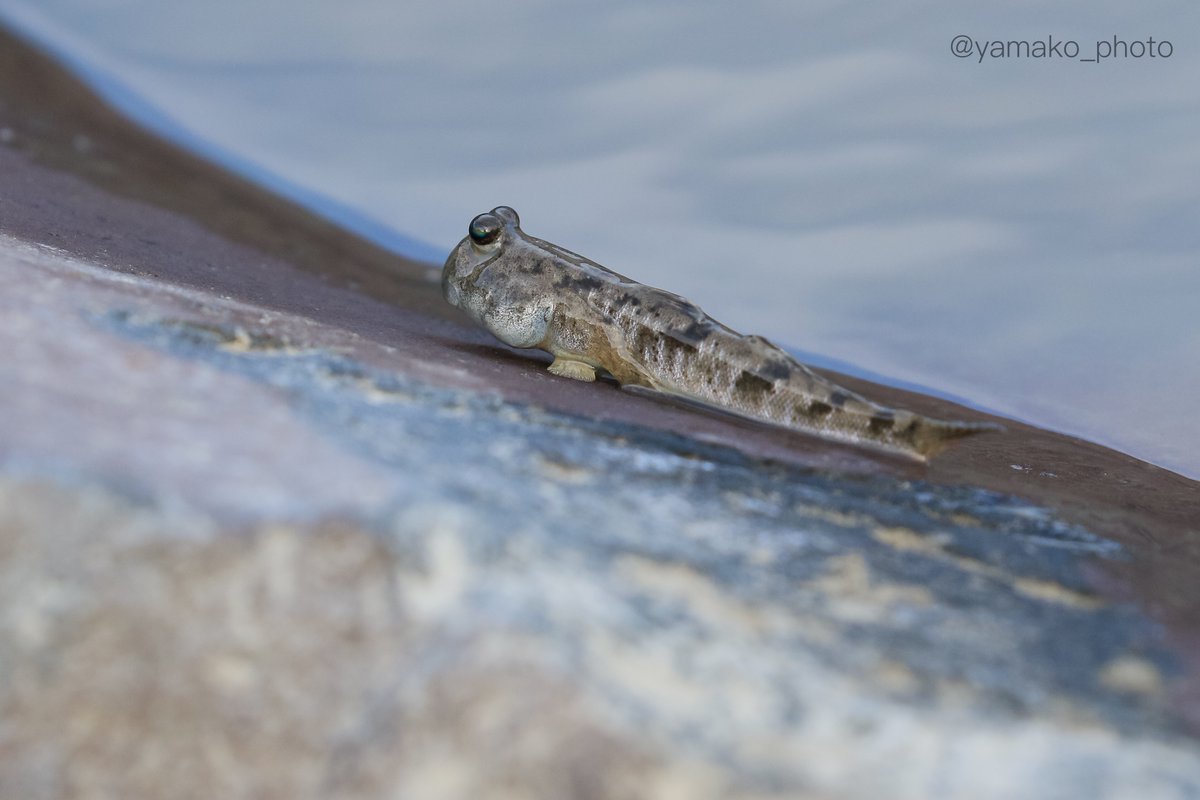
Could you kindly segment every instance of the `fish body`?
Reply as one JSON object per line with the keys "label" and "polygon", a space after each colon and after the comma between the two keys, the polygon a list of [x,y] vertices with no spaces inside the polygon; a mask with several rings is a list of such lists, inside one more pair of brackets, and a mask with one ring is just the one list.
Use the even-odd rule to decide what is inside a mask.
{"label": "fish body", "polygon": [[999,428],[993,424],[945,421],[877,404],[824,378],[766,339],[733,331],[681,296],[639,283],[568,250],[524,233],[515,210],[502,206],[476,217],[445,263],[442,279],[444,297],[505,343],[518,348],[539,348],[554,356],[550,372],[588,382],[605,373],[625,387],[643,387],[753,419],[837,439],[879,447],[924,459],[960,437]]}

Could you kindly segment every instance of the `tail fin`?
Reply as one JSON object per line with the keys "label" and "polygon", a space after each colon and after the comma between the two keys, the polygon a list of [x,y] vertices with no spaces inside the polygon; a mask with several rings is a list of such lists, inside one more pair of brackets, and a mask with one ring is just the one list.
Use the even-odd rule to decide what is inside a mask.
{"label": "tail fin", "polygon": [[917,427],[913,439],[913,446],[923,458],[927,459],[937,454],[957,440],[972,435],[989,432],[1001,432],[1005,430],[1004,426],[990,422],[957,422],[932,419],[923,419]]}

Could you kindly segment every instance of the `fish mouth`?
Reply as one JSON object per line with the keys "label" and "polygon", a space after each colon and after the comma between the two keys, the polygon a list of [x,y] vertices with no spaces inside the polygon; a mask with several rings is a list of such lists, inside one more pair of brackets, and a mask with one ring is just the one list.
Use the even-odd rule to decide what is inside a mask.
{"label": "fish mouth", "polygon": [[461,251],[466,241],[465,239],[451,250],[442,268],[441,285],[443,297],[452,306],[459,307],[459,291],[454,279],[457,273],[457,267]]}
{"label": "fish mouth", "polygon": [[460,307],[461,288],[465,285],[469,287],[470,283],[477,277],[481,270],[501,256],[502,249],[497,247],[492,252],[483,252],[466,236],[451,251],[442,267],[442,289],[444,298],[453,306]]}

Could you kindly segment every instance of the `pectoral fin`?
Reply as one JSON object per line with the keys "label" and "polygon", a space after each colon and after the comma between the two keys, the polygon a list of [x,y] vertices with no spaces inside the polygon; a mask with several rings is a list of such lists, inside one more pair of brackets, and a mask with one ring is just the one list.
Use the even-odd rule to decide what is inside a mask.
{"label": "pectoral fin", "polygon": [[581,381],[592,382],[596,380],[596,369],[585,362],[560,357],[556,357],[548,369],[552,374]]}

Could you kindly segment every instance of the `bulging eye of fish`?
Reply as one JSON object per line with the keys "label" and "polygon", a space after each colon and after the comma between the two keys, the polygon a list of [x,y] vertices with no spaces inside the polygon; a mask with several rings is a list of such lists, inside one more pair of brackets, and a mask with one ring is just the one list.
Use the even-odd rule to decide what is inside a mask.
{"label": "bulging eye of fish", "polygon": [[517,213],[513,208],[506,206],[500,206],[493,209],[491,213],[496,216],[514,225],[519,225],[520,221]]}
{"label": "bulging eye of fish", "polygon": [[479,215],[472,220],[469,227],[469,235],[473,242],[479,245],[484,245],[492,243],[498,238],[504,224],[494,213],[485,213]]}

